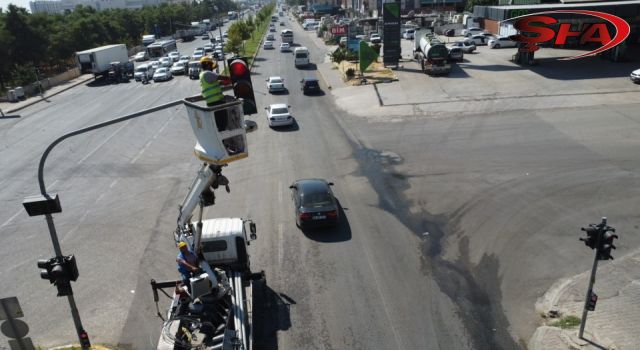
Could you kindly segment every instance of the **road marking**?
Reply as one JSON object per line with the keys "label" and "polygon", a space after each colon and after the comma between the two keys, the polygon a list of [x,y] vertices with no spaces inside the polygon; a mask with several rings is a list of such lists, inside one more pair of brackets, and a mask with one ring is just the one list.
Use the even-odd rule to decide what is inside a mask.
{"label": "road marking", "polygon": [[125,122],[121,127],[116,130],[102,142],[95,148],[81,159],[77,162],[77,164],[81,164],[82,163],[88,158],[92,155],[100,148],[104,145],[121,130],[127,125],[130,123],[130,119],[129,121]]}
{"label": "road marking", "polygon": [[278,262],[279,266],[283,266],[283,249],[284,251],[283,244],[283,223],[280,223],[278,227]]}
{"label": "road marking", "polygon": [[138,153],[130,162],[130,164],[134,164],[150,145],[151,145],[152,141],[150,139],[145,145]]}
{"label": "road marking", "polygon": [[77,219],[77,223],[74,228],[69,231],[65,234],[64,235],[63,239],[67,237],[69,237],[77,231],[87,216],[90,211],[91,210],[86,210],[83,214],[81,218],[78,221]]}
{"label": "road marking", "polygon": [[17,211],[17,212],[1,225],[0,224],[0,228],[1,228],[7,225],[20,214],[23,210],[22,207],[21,209]]}
{"label": "road marking", "polygon": [[113,180],[111,184],[109,186],[110,190],[112,188],[118,183],[119,179],[114,179],[116,180]]}
{"label": "road marking", "polygon": [[282,203],[283,199],[282,186],[282,181],[278,181],[278,202],[281,203]]}

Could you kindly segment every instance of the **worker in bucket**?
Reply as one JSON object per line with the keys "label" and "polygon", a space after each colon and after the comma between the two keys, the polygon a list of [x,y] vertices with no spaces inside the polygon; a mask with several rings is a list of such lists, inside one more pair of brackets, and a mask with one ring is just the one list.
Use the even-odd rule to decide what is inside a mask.
{"label": "worker in bucket", "polygon": [[[213,61],[211,57],[207,56],[203,56],[200,60],[202,71],[200,74],[200,83],[202,91],[202,96],[208,106],[213,106],[225,103],[225,99],[220,82],[220,78],[226,79],[218,75],[214,70],[217,66],[217,63]],[[214,113],[218,131],[226,130],[228,119],[226,110],[216,110]]]}
{"label": "worker in bucket", "polygon": [[196,273],[199,269],[198,264],[198,260],[197,255],[190,251],[186,242],[180,242],[178,245],[179,252],[176,259],[178,270],[181,274],[183,283],[190,289],[190,284],[189,280],[192,276],[192,273]]}

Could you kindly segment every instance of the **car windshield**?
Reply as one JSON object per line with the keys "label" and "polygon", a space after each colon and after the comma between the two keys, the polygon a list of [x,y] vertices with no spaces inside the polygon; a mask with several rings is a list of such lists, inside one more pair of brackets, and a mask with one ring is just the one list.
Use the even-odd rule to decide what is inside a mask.
{"label": "car windshield", "polygon": [[271,113],[275,115],[276,114],[286,114],[288,113],[288,109],[286,108],[273,108]]}
{"label": "car windshield", "polygon": [[332,204],[331,195],[328,193],[312,193],[303,195],[301,203],[305,207],[321,207],[326,206]]}
{"label": "car windshield", "polygon": [[270,81],[272,83],[282,83],[282,80],[280,79],[275,78],[271,78]]}
{"label": "car windshield", "polygon": [[309,86],[318,86],[318,82],[316,81],[306,81],[306,85]]}
{"label": "car windshield", "polygon": [[306,58],[308,57],[307,54],[308,53],[297,53],[295,57],[298,58]]}
{"label": "car windshield", "polygon": [[156,73],[161,73],[161,74],[166,72],[166,68],[161,68],[159,69],[158,69]]}

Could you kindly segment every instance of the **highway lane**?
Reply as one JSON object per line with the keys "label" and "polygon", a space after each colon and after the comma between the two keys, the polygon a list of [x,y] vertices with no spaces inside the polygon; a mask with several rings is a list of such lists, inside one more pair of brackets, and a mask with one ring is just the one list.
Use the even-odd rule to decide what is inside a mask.
{"label": "highway lane", "polygon": [[[206,209],[206,217],[249,216],[257,221],[259,238],[251,246],[253,269],[267,271],[269,308],[257,310],[263,325],[254,334],[264,349],[392,348],[397,349],[439,348],[466,348],[467,341],[450,304],[425,272],[420,240],[381,206],[381,195],[372,188],[366,175],[372,170],[358,157],[364,149],[343,122],[330,96],[303,97],[296,83],[304,76],[315,76],[315,70],[295,70],[292,55],[274,50],[260,53],[253,79],[259,108],[278,101],[290,104],[298,127],[283,131],[268,129],[263,111],[252,117],[259,123],[259,130],[249,135],[250,158],[230,164],[224,171],[231,181],[231,194],[218,193],[217,205]],[[50,156],[45,173],[49,191],[60,193],[64,212],[54,216],[64,253],[77,255],[81,277],[74,285],[78,305],[85,327],[94,341],[135,349],[149,349],[158,341],[161,324],[151,297],[149,278],[166,279],[177,278],[172,237],[178,207],[200,163],[192,155],[193,139],[183,106],[64,141]],[[19,296],[36,343],[47,347],[75,339],[66,300],[55,297],[55,288],[39,278],[35,260],[53,255],[43,218],[28,218],[19,204],[24,196],[37,193],[36,162],[48,143],[64,132],[197,93],[197,82],[179,76],[170,81],[143,86],[138,83],[98,86],[80,86],[24,110],[20,119],[2,120],[0,147],[4,190],[0,195],[5,208],[0,214],[0,258],[3,280],[15,281],[2,294]],[[344,220],[338,229],[321,232],[302,232],[295,227],[288,186],[295,178],[320,177],[335,181],[335,191],[343,207]],[[277,73],[286,79],[290,93],[276,96],[267,94],[264,79]],[[324,57],[295,27],[296,42],[312,48],[312,63]],[[163,313],[168,301],[163,299],[160,306]]]}

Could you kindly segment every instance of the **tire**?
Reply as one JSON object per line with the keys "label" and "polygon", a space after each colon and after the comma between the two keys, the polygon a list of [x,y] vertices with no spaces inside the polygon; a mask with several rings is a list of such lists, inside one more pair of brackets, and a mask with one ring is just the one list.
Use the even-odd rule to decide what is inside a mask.
{"label": "tire", "polygon": [[499,49],[500,48],[500,44],[495,44],[494,47],[495,49]]}

